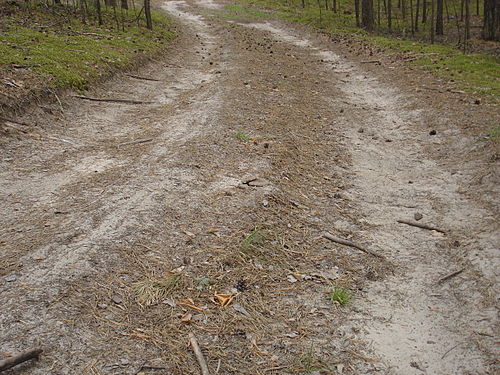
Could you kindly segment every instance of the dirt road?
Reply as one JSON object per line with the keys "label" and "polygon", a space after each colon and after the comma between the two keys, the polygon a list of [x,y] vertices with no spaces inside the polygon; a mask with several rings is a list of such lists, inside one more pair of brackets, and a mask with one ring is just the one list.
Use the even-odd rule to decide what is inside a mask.
{"label": "dirt road", "polygon": [[[139,104],[88,101],[67,96],[60,105],[36,105],[21,118],[33,127],[11,124],[1,141],[0,294],[1,356],[40,346],[45,352],[39,361],[17,367],[11,374],[199,374],[198,364],[188,345],[188,332],[196,334],[213,374],[495,374],[499,369],[495,354],[498,350],[498,163],[489,143],[480,141],[478,128],[500,121],[496,107],[477,104],[465,94],[446,91],[447,84],[375,53],[377,64],[366,63],[365,46],[344,40],[333,41],[281,23],[248,16],[228,17],[221,5],[212,2],[168,1],[162,7],[177,19],[180,35],[172,49],[131,76],[119,76],[87,97],[137,100]],[[361,245],[384,258],[324,240],[324,231]],[[343,307],[327,298],[334,285],[350,289],[351,302]],[[446,233],[410,226],[396,221],[419,219],[418,223],[434,226]]]}

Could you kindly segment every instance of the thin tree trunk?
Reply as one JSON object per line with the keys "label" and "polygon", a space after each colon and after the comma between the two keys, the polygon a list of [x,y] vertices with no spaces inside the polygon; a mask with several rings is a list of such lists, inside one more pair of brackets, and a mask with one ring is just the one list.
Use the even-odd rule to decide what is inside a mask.
{"label": "thin tree trunk", "polygon": [[437,3],[436,16],[436,21],[435,19],[436,25],[436,35],[444,35],[443,15],[443,0],[437,0],[436,5]]}
{"label": "thin tree trunk", "polygon": [[410,0],[410,12],[411,28],[411,32],[413,36],[415,32],[414,23],[414,19],[413,4],[413,0]]}
{"label": "thin tree trunk", "polygon": [[430,28],[430,32],[431,44],[434,44],[435,38],[435,29],[434,25],[435,15],[435,8],[434,1],[436,0],[431,0],[431,17]]}
{"label": "thin tree trunk", "polygon": [[392,31],[392,0],[387,0],[387,17],[388,27],[389,31]]}
{"label": "thin tree trunk", "polygon": [[144,7],[146,19],[146,24],[148,29],[151,30],[153,29],[151,13],[151,9],[150,0],[144,0]]}
{"label": "thin tree trunk", "polygon": [[419,24],[419,16],[420,0],[416,0],[416,7],[415,24],[414,22],[415,27],[414,27],[416,32],[420,31],[419,30],[418,26]]}
{"label": "thin tree trunk", "polygon": [[121,8],[124,9],[128,10],[129,9],[128,5],[128,1],[126,0],[121,0]]}
{"label": "thin tree trunk", "polygon": [[358,27],[360,27],[360,13],[359,0],[354,0],[355,9],[356,25]]}
{"label": "thin tree trunk", "polygon": [[101,9],[101,5],[100,0],[95,0],[94,6],[95,4],[95,6],[98,19],[98,22],[100,26],[103,25],[102,14]]}
{"label": "thin tree trunk", "polygon": [[466,53],[467,49],[468,40],[470,39],[470,2],[469,0],[465,0],[465,22],[464,41],[464,53]]}
{"label": "thin tree trunk", "polygon": [[427,21],[427,1],[429,0],[421,0],[423,1],[422,6],[422,22],[424,25]]}

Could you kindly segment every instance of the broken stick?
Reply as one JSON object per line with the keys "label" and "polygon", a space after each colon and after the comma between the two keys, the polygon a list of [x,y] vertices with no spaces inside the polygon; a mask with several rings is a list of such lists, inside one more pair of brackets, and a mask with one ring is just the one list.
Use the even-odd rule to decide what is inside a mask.
{"label": "broken stick", "polygon": [[200,348],[196,338],[193,333],[189,332],[189,340],[201,369],[202,375],[209,375],[209,370],[206,362],[202,352]]}
{"label": "broken stick", "polygon": [[150,138],[146,139],[142,139],[120,143],[119,146],[131,145],[145,143],[153,141],[153,138]]}
{"label": "broken stick", "polygon": [[0,361],[0,372],[11,368],[17,365],[27,361],[31,359],[38,358],[38,356],[44,351],[41,349],[32,349],[34,350],[30,350],[19,353],[19,354],[9,358]]}
{"label": "broken stick", "polygon": [[130,74],[125,74],[128,76],[132,78],[139,79],[139,80],[156,81],[161,81],[161,80],[153,78],[139,76]]}
{"label": "broken stick", "polygon": [[377,253],[365,248],[350,241],[338,238],[328,233],[323,233],[323,237],[333,242],[347,246],[355,248],[363,252],[371,255],[381,259],[385,259],[385,257]]}
{"label": "broken stick", "polygon": [[432,226],[416,222],[405,220],[397,220],[398,223],[402,223],[408,225],[418,227],[423,229],[432,230],[445,234],[446,234],[446,231]]}
{"label": "broken stick", "polygon": [[440,284],[447,280],[448,280],[462,273],[465,269],[466,268],[462,268],[462,269],[456,271],[449,274],[445,276],[440,279],[439,278],[438,284]]}
{"label": "broken stick", "polygon": [[111,99],[90,97],[79,95],[74,95],[73,97],[80,99],[92,101],[103,102],[121,103],[128,104],[151,104],[154,102],[146,101],[142,101],[127,99],[115,99],[109,98]]}

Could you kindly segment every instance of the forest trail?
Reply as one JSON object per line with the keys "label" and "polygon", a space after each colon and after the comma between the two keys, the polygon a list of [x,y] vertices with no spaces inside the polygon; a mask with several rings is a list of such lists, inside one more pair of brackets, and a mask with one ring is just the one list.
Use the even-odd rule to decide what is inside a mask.
{"label": "forest trail", "polygon": [[[11,374],[199,374],[198,365],[188,346],[188,332],[196,334],[213,374],[495,374],[498,367],[498,275],[500,232],[498,226],[498,165],[487,146],[470,129],[500,120],[497,107],[476,104],[465,95],[446,91],[445,83],[376,55],[369,58],[385,62],[375,65],[345,51],[352,47],[274,20],[228,16],[218,1],[166,1],[161,7],[178,20],[179,38],[165,56],[141,68],[133,77],[124,75],[89,93],[87,97],[137,100],[144,104],[98,102],[69,97],[63,99],[63,113],[57,105],[34,106],[20,120],[37,126],[13,132],[1,141],[0,294],[1,353],[13,353],[40,345],[45,351],[40,361],[11,369]],[[381,254],[384,260],[322,238],[325,231]],[[353,300],[345,307],[331,302],[327,296],[333,286],[349,288]],[[432,231],[396,222],[417,219],[447,232]],[[222,308],[214,294],[229,293],[234,300]]]}

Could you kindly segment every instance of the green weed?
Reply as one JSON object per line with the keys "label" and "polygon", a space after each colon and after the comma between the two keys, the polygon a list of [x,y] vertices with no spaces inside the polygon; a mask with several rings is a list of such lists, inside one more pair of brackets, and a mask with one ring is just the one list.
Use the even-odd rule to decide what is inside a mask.
{"label": "green weed", "polygon": [[245,143],[250,141],[252,139],[249,136],[244,133],[240,131],[237,132],[233,135],[240,141]]}
{"label": "green weed", "polygon": [[343,306],[347,305],[350,301],[351,299],[351,295],[348,289],[341,287],[333,287],[329,295],[329,298],[331,302],[337,303],[342,306]]}

